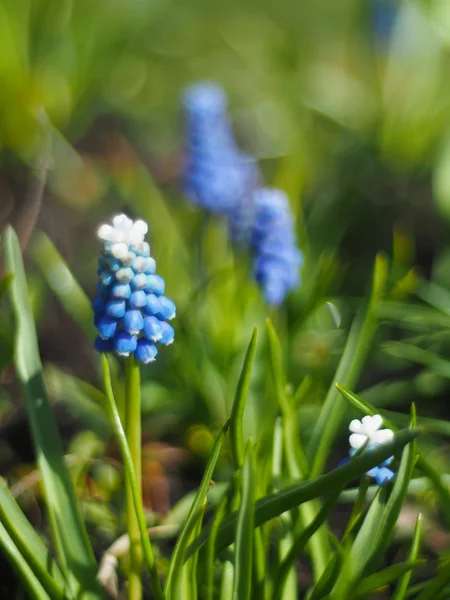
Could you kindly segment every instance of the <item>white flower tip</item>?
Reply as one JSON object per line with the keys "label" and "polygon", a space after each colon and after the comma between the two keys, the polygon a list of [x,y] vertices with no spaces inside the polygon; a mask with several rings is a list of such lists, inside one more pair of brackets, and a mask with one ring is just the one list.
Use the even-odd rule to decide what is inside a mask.
{"label": "white flower tip", "polygon": [[372,437],[374,443],[382,444],[386,444],[391,443],[394,438],[394,433],[392,430],[388,429],[382,429],[384,430],[379,430],[374,433]]}
{"label": "white flower tip", "polygon": [[103,224],[98,228],[97,232],[97,236],[102,240],[107,241],[111,241],[112,231],[113,233],[113,228],[111,225],[107,224]]}
{"label": "white flower tip", "polygon": [[111,247],[111,252],[114,257],[120,260],[124,259],[127,256],[128,252],[128,248],[127,244],[123,242],[118,242],[120,243],[114,243]]}
{"label": "white flower tip", "polygon": [[148,225],[142,220],[138,220],[134,222],[133,226],[133,230],[137,233],[141,235],[143,237],[147,234],[148,230]]}
{"label": "white flower tip", "polygon": [[363,446],[367,440],[368,439],[365,435],[358,433],[354,433],[349,436],[349,442],[351,447],[357,450]]}
{"label": "white flower tip", "polygon": [[352,432],[357,433],[361,431],[362,427],[362,422],[357,419],[355,419],[351,421],[349,425],[349,430]]}

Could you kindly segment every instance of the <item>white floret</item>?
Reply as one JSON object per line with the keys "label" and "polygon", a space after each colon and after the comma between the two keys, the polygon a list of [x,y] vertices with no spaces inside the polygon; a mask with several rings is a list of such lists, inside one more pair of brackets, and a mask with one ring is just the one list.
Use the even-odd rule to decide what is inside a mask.
{"label": "white floret", "polygon": [[351,447],[357,450],[364,445],[371,446],[377,444],[388,444],[393,440],[394,434],[392,430],[388,429],[380,429],[383,423],[382,416],[378,414],[376,415],[363,417],[361,421],[355,419],[350,422],[349,429],[352,433],[349,437],[349,442]]}

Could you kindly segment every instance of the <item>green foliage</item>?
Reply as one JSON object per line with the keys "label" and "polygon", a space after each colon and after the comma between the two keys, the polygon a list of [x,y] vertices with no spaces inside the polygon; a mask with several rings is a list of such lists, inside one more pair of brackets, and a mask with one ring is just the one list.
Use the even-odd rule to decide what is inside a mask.
{"label": "green foliage", "polygon": [[[270,600],[366,598],[381,590],[395,600],[448,598],[450,578],[445,552],[438,562],[427,524],[447,530],[450,522],[447,396],[450,389],[450,264],[447,238],[450,215],[448,64],[450,13],[445,2],[412,0],[394,2],[302,1],[224,3],[60,0],[4,0],[0,7],[2,101],[0,105],[0,226],[11,221],[23,246],[20,223],[32,230],[37,219],[28,201],[38,166],[50,139],[51,156],[42,216],[26,250],[27,282],[17,237],[9,227],[4,234],[6,273],[0,277],[0,433],[6,478],[0,482],[0,547],[29,597],[74,600],[129,594],[130,562],[125,522],[137,515],[133,544],[140,539],[149,579],[135,562],[134,577],[152,597],[179,600]],[[180,98],[184,85],[209,77],[223,84],[230,98],[230,115],[241,146],[258,158],[264,181],[289,193],[304,261],[301,286],[277,309],[266,307],[251,276],[245,251],[231,249],[223,221],[206,217],[180,198],[179,175],[183,142],[179,124]],[[121,209],[149,221],[152,250],[178,308],[175,345],[160,353],[154,365],[142,370],[143,495],[140,491],[140,406],[135,402],[130,420],[130,397],[137,400],[138,376],[131,386],[119,361],[101,362],[92,350],[93,328],[90,303],[96,270],[95,226],[105,215]],[[349,419],[378,413],[396,434],[392,444],[362,452],[343,465]],[[7,429],[24,400],[38,470]],[[380,487],[369,484],[366,472],[394,454],[395,480]],[[394,27],[380,35],[372,11],[380,4],[396,5]],[[413,504],[422,516],[403,527]],[[410,405],[418,406],[417,426],[410,427]],[[123,481],[129,491],[127,517],[124,512]],[[11,384],[12,362],[22,391]]]}

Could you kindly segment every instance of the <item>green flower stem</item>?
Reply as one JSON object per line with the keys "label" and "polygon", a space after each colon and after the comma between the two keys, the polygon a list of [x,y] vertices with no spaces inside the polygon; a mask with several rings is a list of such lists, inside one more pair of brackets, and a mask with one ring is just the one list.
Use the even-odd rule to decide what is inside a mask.
{"label": "green flower stem", "polygon": [[[153,552],[147,530],[138,481],[133,464],[133,456],[122,424],[114,397],[111,382],[109,366],[106,356],[102,355],[102,359],[104,374],[104,383],[108,406],[111,416],[112,425],[120,447],[127,477],[127,500],[129,491],[130,497],[133,503],[135,520],[128,519],[128,530],[130,537],[130,549],[136,534],[135,526],[140,534],[145,559],[150,573],[153,591],[153,595],[156,600],[163,600],[163,596],[159,581]],[[127,408],[128,431],[133,430],[131,442],[136,446],[138,440],[139,444],[138,454],[140,459],[140,410],[139,401],[140,397],[139,368],[134,361],[127,365],[126,390],[127,405],[135,403],[139,405],[139,410]],[[132,563],[132,556],[130,552],[130,574],[137,575],[137,566],[139,570],[139,577],[141,577],[142,564],[140,559],[139,565]],[[129,600],[138,598],[137,593],[143,594],[141,588],[134,585],[133,589],[129,589]],[[134,423],[132,419],[135,419],[136,411],[138,415]],[[131,512],[127,512],[130,518]]]}
{"label": "green flower stem", "polygon": [[[142,503],[142,474],[141,441],[141,409],[140,386],[140,367],[132,355],[125,362],[125,433],[131,455],[132,463],[136,481],[136,492],[140,503]],[[130,542],[128,581],[128,600],[142,600],[142,579],[143,561],[141,539],[134,503],[132,486],[129,477],[125,477],[126,512],[127,530]]]}

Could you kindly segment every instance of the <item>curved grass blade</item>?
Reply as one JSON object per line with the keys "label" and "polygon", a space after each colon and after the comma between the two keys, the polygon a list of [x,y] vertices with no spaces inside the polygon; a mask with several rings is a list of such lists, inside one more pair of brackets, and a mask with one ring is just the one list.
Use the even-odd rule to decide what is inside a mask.
{"label": "curved grass blade", "polygon": [[65,595],[64,591],[67,585],[58,566],[44,545],[41,539],[29,522],[2,479],[0,477],[0,520],[20,552],[45,589],[52,598],[62,599]]}
{"label": "curved grass blade", "polygon": [[[202,505],[206,497],[211,482],[215,467],[219,458],[222,445],[230,423],[227,421],[220,432],[213,446],[212,453],[205,470],[202,480],[183,527],[180,532],[177,542],[170,561],[168,572],[164,589],[164,594],[168,600],[177,600],[177,583],[185,560],[186,550],[189,540],[191,534],[199,516]],[[195,550],[188,557],[192,556]]]}
{"label": "curved grass blade", "polygon": [[23,557],[5,528],[0,521],[0,548],[4,556],[9,562],[15,570],[28,593],[31,600],[52,600],[57,597],[50,596],[46,591],[28,564],[27,560]]}
{"label": "curved grass blade", "polygon": [[148,535],[146,523],[135,472],[134,473],[133,461],[131,453],[123,426],[118,411],[113,392],[108,361],[105,355],[102,353],[102,360],[104,372],[104,381],[106,396],[113,426],[116,437],[119,444],[125,468],[129,483],[130,490],[135,510],[137,522],[141,536],[141,540],[144,554],[151,577],[153,593],[158,600],[162,600],[163,596],[159,581],[154,557],[150,539]]}
{"label": "curved grass blade", "polygon": [[393,565],[379,572],[364,578],[357,586],[352,596],[356,600],[360,600],[366,597],[380,588],[389,584],[406,574],[410,576],[412,569],[426,564],[426,560],[410,560]]}
{"label": "curved grass blade", "polygon": [[66,312],[80,327],[90,339],[94,339],[95,335],[95,330],[92,319],[92,309],[91,304],[87,296],[77,281],[66,263],[50,239],[41,230],[34,233],[30,248],[32,258],[41,271],[47,283],[58,299]]}
{"label": "curved grass blade", "polygon": [[57,554],[71,591],[76,597],[85,599],[103,597],[96,578],[96,564],[92,549],[82,520],[69,473],[64,459],[61,440],[47,396],[42,375],[42,367],[39,354],[36,331],[28,301],[25,274],[17,237],[12,227],[7,227],[4,236],[6,267],[15,276],[8,289],[16,320],[15,361],[16,370],[24,391],[26,406],[45,495],[45,499]]}
{"label": "curved grass blade", "polygon": [[273,600],[283,600],[285,586],[289,573],[297,558],[307,542],[322,524],[335,504],[342,488],[338,488],[330,497],[317,514],[313,521],[294,541],[289,551],[281,563],[275,580],[274,587]]}
{"label": "curved grass blade", "polygon": [[235,549],[235,564],[233,590],[232,600],[250,600],[251,595],[252,577],[254,522],[255,498],[255,471],[252,441],[248,441],[242,475],[241,502],[237,518],[237,523]]}
{"label": "curved grass blade", "polygon": [[251,372],[256,352],[256,347],[258,330],[255,326],[246,354],[240,376],[235,396],[230,418],[230,436],[233,461],[236,469],[241,468],[244,462],[244,443],[242,425],[243,414],[251,377]]}
{"label": "curved grass blade", "polygon": [[312,593],[308,596],[308,600],[321,600],[326,597],[328,597],[337,578],[340,572],[344,558],[344,553],[336,551],[332,556],[325,570],[317,583],[312,590]]}
{"label": "curved grass blade", "polygon": [[[337,487],[343,486],[362,475],[372,468],[378,465],[416,438],[421,432],[420,427],[401,431],[394,436],[393,442],[366,451],[340,467],[324,475],[286,488],[258,500],[255,509],[255,526],[257,527],[270,520],[275,518],[307,501],[328,494]],[[229,546],[233,541],[237,517],[236,511],[225,519],[219,529],[216,548],[217,552]],[[195,540],[188,550],[188,556],[204,544],[209,534],[209,528],[205,528],[201,535]]]}
{"label": "curved grass blade", "polygon": [[[410,552],[408,558],[409,561],[416,561],[419,552],[422,534],[423,524],[422,514],[419,514],[416,523]],[[392,600],[405,600],[407,591],[412,575],[412,570],[408,570],[399,580],[394,593]]]}

